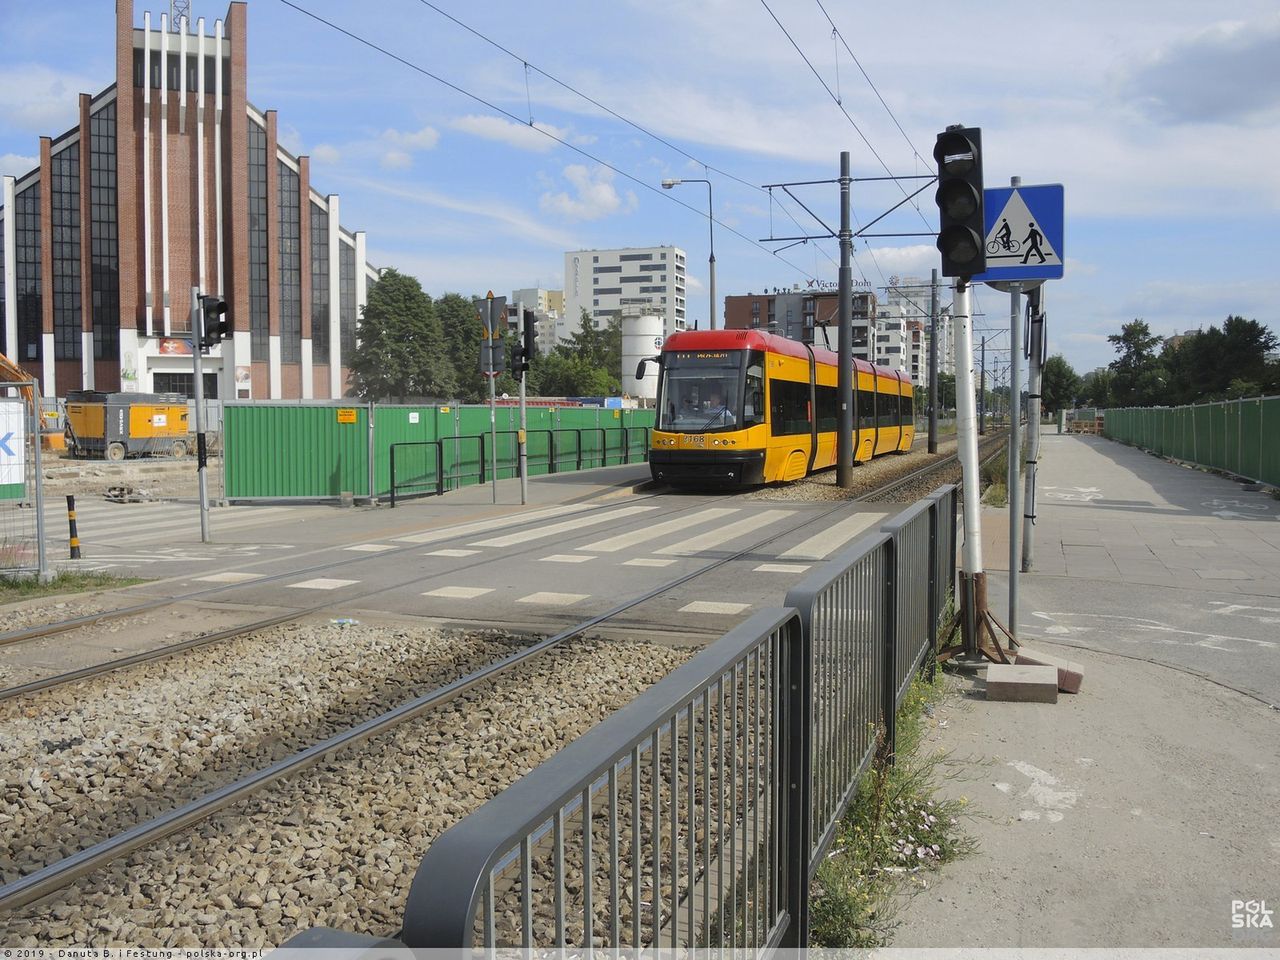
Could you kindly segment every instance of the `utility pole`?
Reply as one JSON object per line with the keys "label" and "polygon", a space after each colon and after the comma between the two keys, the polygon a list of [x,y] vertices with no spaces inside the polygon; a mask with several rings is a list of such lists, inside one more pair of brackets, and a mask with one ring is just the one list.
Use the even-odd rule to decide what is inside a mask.
{"label": "utility pole", "polygon": [[1044,288],[1042,284],[1028,293],[1030,334],[1029,338],[1030,358],[1028,393],[1028,435],[1022,528],[1023,532],[1021,572],[1032,571],[1034,556],[1035,487],[1040,439],[1040,425],[1042,394],[1042,372],[1045,349],[1043,295]]}
{"label": "utility pole", "polygon": [[844,150],[840,155],[840,188],[841,220],[839,236],[840,258],[838,296],[838,364],[837,485],[845,490],[853,486],[853,368],[852,347],[852,269],[851,265],[852,243],[850,196],[850,153]]}
{"label": "utility pole", "polygon": [[[518,457],[521,495],[521,504],[526,505],[528,501],[526,388],[527,372],[522,371],[519,377],[519,414]],[[514,351],[523,349],[522,345],[528,343],[528,338],[525,334],[525,324],[534,322],[532,317],[526,317],[523,300],[517,303],[517,330],[519,341],[512,349]],[[522,356],[523,362],[528,363],[532,358]]]}
{"label": "utility pole", "polygon": [[207,465],[207,453],[204,418],[203,372],[202,368],[204,329],[199,287],[192,286],[191,290],[190,325],[194,369],[193,386],[193,397],[195,410],[197,445],[197,463],[201,540],[204,544],[210,542],[206,469]]}
{"label": "utility pole", "polygon": [[929,398],[928,454],[937,454],[938,407],[940,399],[938,377],[938,329],[939,307],[938,271],[936,267],[932,270],[931,289],[930,322],[930,344],[928,362]]}
{"label": "utility pole", "polygon": [[985,366],[985,335],[981,340],[981,352],[978,401],[978,435],[985,435],[985,428],[987,411],[986,407]]}

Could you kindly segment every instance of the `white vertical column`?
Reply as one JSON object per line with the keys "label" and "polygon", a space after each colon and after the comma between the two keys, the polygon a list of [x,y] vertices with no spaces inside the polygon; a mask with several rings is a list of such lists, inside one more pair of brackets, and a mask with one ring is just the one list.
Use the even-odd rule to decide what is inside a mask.
{"label": "white vertical column", "polygon": [[197,212],[198,280],[202,293],[210,293],[206,246],[206,204],[204,146],[205,49],[204,18],[198,18],[197,24],[196,56],[197,60],[196,150]]}
{"label": "white vertical column", "polygon": [[328,210],[328,224],[330,296],[329,301],[329,364],[330,380],[329,399],[337,399],[342,395],[341,372],[340,254],[339,196],[330,194],[327,198]]}
{"label": "white vertical column", "polygon": [[366,231],[356,231],[355,236],[355,267],[356,315],[357,331],[360,317],[367,302]]}
{"label": "white vertical column", "polygon": [[42,377],[41,390],[47,395],[56,395],[56,385],[54,360],[55,356],[55,337],[53,332],[43,332],[42,337]]}
{"label": "white vertical column", "polygon": [[222,158],[222,126],[223,94],[222,83],[223,71],[222,67],[223,55],[223,23],[219,18],[215,22],[214,45],[215,74],[214,131],[214,178],[215,200],[215,225],[217,260],[217,292],[224,297],[226,292],[225,285],[223,250]]}
{"label": "white vertical column", "polygon": [[[143,11],[143,43],[144,65],[143,92],[143,199],[144,215],[143,234],[144,256],[144,282],[145,326],[147,336],[153,335],[154,300],[153,293],[153,236],[151,157],[151,62],[150,57],[152,37],[150,11]],[[123,96],[128,92],[118,91],[118,95]],[[122,329],[126,324],[122,322]]]}
{"label": "white vertical column", "polygon": [[166,336],[171,334],[171,318],[169,298],[170,281],[169,270],[169,216],[167,160],[168,156],[167,139],[167,81],[170,40],[168,14],[162,12],[159,39],[161,50],[160,101],[160,187],[161,221],[160,241],[161,253],[161,303],[163,311],[163,329]]}
{"label": "white vertical column", "polygon": [[179,98],[178,102],[179,112],[179,133],[183,134],[186,130],[185,120],[186,114],[187,75],[186,66],[187,62],[189,25],[188,18],[184,16],[180,18],[179,27]]}
{"label": "white vertical column", "polygon": [[5,214],[0,226],[3,231],[4,243],[4,261],[0,266],[3,270],[4,284],[5,333],[6,355],[11,360],[18,362],[18,340],[17,311],[15,229],[15,177],[5,175],[2,179],[3,203]]}

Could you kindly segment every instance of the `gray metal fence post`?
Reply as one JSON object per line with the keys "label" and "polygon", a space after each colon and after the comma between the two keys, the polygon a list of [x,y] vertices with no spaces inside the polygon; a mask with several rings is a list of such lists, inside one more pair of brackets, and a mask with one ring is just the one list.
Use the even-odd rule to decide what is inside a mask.
{"label": "gray metal fence post", "polygon": [[809,900],[810,869],[809,856],[811,846],[813,687],[812,668],[812,603],[798,607],[801,624],[798,636],[789,644],[785,667],[786,673],[783,692],[783,717],[787,726],[784,741],[787,750],[786,815],[784,825],[785,835],[782,859],[785,872],[785,892],[789,926],[780,943],[780,948],[803,949],[808,946],[810,929]]}
{"label": "gray metal fence post", "polygon": [[893,765],[896,749],[896,710],[897,616],[898,573],[897,568],[898,551],[897,534],[886,540],[883,548],[885,552],[883,596],[885,620],[883,634],[883,648],[884,654],[882,680],[883,709],[882,714],[885,733],[883,760],[888,765]]}

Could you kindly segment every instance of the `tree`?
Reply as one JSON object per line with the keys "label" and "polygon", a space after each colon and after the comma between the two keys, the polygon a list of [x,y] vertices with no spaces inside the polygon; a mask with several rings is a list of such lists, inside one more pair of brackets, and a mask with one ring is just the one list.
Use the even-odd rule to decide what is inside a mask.
{"label": "tree", "polygon": [[1087,405],[1099,408],[1108,408],[1116,405],[1113,389],[1115,375],[1108,367],[1087,373],[1081,380],[1077,398],[1081,402]]}
{"label": "tree", "polygon": [[1122,406],[1135,406],[1163,402],[1164,377],[1155,351],[1163,339],[1151,333],[1145,320],[1136,319],[1122,327],[1121,333],[1107,337],[1120,356],[1109,365],[1115,376],[1112,388],[1116,401]]}
{"label": "tree", "polygon": [[621,335],[620,320],[612,319],[604,329],[598,329],[589,315],[583,309],[580,329],[571,336],[568,342],[560,344],[548,354],[541,354],[533,359],[529,373],[529,387],[544,396],[615,396],[621,393]]}
{"label": "tree", "polygon": [[349,363],[357,395],[370,400],[406,400],[412,398],[450,398],[456,393],[456,380],[443,333],[434,305],[417,280],[388,268],[368,290],[367,302],[358,327],[358,343]]}
{"label": "tree", "polygon": [[1055,355],[1048,358],[1043,365],[1041,390],[1043,407],[1046,413],[1053,414],[1060,410],[1073,408],[1076,395],[1081,385],[1080,378],[1062,355]]}

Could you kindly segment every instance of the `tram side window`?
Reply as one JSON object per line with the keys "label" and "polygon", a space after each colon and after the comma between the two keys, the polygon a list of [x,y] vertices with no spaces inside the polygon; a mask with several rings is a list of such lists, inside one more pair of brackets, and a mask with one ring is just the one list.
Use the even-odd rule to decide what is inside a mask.
{"label": "tram side window", "polygon": [[908,427],[914,423],[913,400],[912,396],[907,395],[900,398],[900,402],[901,424]]}
{"label": "tram side window", "polygon": [[763,423],[765,419],[764,358],[762,352],[754,351],[749,355],[745,377],[745,390],[743,416],[743,426],[751,426]]}
{"label": "tram side window", "polygon": [[836,387],[818,385],[816,388],[818,417],[817,432],[834,432],[838,426],[838,392]]}
{"label": "tram side window", "polygon": [[808,384],[775,379],[771,381],[771,433],[775,436],[806,434],[810,432],[809,412],[810,396]]}
{"label": "tram side window", "polygon": [[857,429],[862,430],[874,429],[876,425],[875,414],[875,396],[873,392],[865,390],[857,390]]}
{"label": "tram side window", "polygon": [[877,396],[878,404],[878,425],[883,428],[898,427],[898,416],[897,403],[898,397],[881,391]]}

